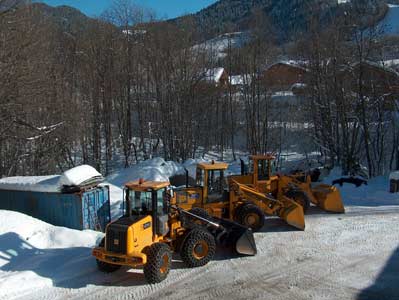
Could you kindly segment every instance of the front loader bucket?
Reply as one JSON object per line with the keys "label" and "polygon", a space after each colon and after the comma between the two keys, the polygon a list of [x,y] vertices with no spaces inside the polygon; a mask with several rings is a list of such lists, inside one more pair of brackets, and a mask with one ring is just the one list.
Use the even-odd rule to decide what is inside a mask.
{"label": "front loader bucket", "polygon": [[279,213],[279,217],[285,220],[288,224],[301,230],[305,230],[305,220],[303,208],[301,205],[290,199],[286,197],[285,196],[282,202],[284,204]]}
{"label": "front loader bucket", "polygon": [[235,248],[236,252],[243,255],[247,255],[252,256],[257,254],[257,249],[254,237],[251,229],[250,229],[235,222],[224,219],[220,219],[219,224],[223,227],[224,231],[217,237],[218,241],[225,245],[225,246],[229,246]]}
{"label": "front loader bucket", "polygon": [[345,209],[343,203],[339,190],[335,186],[325,185],[327,184],[322,184],[312,188],[312,192],[314,196],[318,203],[314,203],[322,209],[326,211],[338,213],[344,213]]}

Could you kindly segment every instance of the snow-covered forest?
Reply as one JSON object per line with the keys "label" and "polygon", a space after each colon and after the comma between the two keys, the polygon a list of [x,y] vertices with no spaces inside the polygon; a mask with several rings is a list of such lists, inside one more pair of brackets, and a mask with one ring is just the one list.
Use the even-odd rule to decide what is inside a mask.
{"label": "snow-covered forest", "polygon": [[[42,4],[14,6],[11,1],[0,0],[0,144],[0,176],[37,175],[55,173],[83,163],[92,165],[107,175],[116,167],[132,165],[141,160],[157,156],[170,160],[180,161],[202,156],[209,151],[217,152],[222,160],[227,150],[235,156],[239,151],[254,153],[293,151],[304,154],[318,151],[321,160],[331,166],[340,165],[346,173],[363,165],[372,177],[399,168],[399,139],[398,116],[399,75],[394,68],[398,52],[398,37],[386,35],[378,19],[396,6],[384,6],[385,11],[372,14],[354,1],[343,14],[336,15],[328,25],[322,23],[320,8],[314,8],[306,22],[307,31],[296,34],[296,39],[282,45],[263,10],[254,11],[245,33],[223,35],[220,42],[205,39],[205,28],[199,27],[190,16],[171,22],[158,20],[152,11],[137,6],[127,0],[116,1],[99,19],[91,19],[69,8],[51,9]],[[274,74],[271,82],[264,71],[282,60],[303,70],[303,75],[294,88],[278,84],[282,74]],[[235,24],[225,23],[224,32],[237,32]],[[287,90],[296,100],[286,102]],[[237,36],[245,36],[242,41],[237,41]]]}

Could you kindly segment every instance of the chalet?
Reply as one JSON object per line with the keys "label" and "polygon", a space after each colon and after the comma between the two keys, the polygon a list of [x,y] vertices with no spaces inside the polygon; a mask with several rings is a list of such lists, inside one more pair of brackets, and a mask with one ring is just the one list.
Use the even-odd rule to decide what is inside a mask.
{"label": "chalet", "polygon": [[354,92],[358,92],[357,89],[359,77],[362,75],[362,81],[363,93],[366,95],[375,97],[384,96],[384,97],[389,96],[399,97],[399,73],[390,67],[383,64],[369,61],[364,61],[360,63],[355,63],[347,67],[342,70],[342,79]]}
{"label": "chalet", "polygon": [[262,80],[265,86],[269,89],[273,91],[289,91],[296,84],[303,84],[305,81],[305,76],[308,70],[299,63],[295,61],[282,61],[274,64],[266,68],[263,72],[262,76]]}
{"label": "chalet", "polygon": [[229,81],[229,76],[225,69],[220,67],[219,68],[207,69],[204,74],[204,80],[208,83],[216,85],[214,86],[222,87],[227,86]]}

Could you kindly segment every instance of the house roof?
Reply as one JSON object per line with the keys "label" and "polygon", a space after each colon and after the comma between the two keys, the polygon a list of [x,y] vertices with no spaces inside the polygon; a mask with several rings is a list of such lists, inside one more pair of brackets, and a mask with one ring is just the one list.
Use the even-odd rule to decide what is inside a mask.
{"label": "house roof", "polygon": [[220,67],[219,68],[207,69],[205,72],[205,80],[210,82],[219,83],[225,71],[225,69]]}

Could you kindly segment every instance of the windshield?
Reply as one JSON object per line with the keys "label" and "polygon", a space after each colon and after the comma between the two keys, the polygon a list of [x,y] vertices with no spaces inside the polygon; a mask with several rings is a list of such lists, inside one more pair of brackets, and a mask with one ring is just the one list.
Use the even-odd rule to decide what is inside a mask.
{"label": "windshield", "polygon": [[[161,189],[157,191],[149,191],[145,192],[135,191],[129,191],[129,198],[130,206],[132,211],[132,215],[147,215],[151,213],[156,208],[157,214],[161,214],[167,210],[167,205],[166,201],[167,197],[167,193],[166,189]],[[157,206],[153,208],[153,203],[152,199],[153,195],[157,198],[155,203]]]}
{"label": "windshield", "polygon": [[220,170],[213,170],[209,171],[208,181],[208,185],[209,189],[208,194],[219,194],[223,193],[223,191],[227,189],[228,184],[227,183],[227,179],[224,175],[224,171]]}

